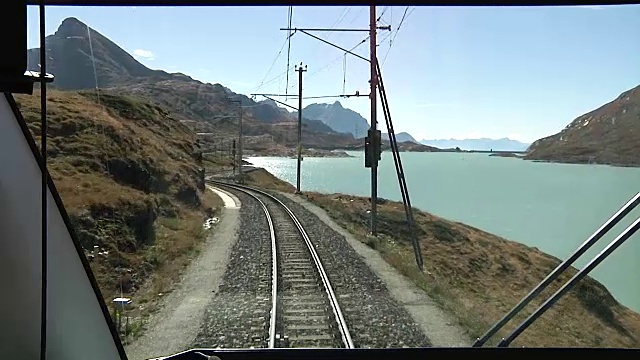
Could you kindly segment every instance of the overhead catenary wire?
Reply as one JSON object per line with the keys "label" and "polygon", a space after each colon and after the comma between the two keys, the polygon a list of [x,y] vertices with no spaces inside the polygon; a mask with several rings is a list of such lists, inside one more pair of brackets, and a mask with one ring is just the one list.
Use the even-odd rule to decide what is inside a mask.
{"label": "overhead catenary wire", "polygon": [[[351,7],[346,6],[342,11],[334,22],[329,28],[330,30],[334,29],[344,20],[351,10]],[[328,39],[335,33],[331,31],[327,31],[320,34],[326,39]],[[320,44],[316,44],[315,48],[313,49],[317,49],[322,45]],[[353,22],[353,18],[352,21],[350,22]]]}
{"label": "overhead catenary wire", "polygon": [[[291,42],[292,31],[293,30],[289,30],[288,33],[287,39],[288,45],[287,60],[287,64],[286,68],[288,69],[290,65]],[[291,29],[292,25],[292,17],[293,7],[289,5],[288,18],[288,28]],[[286,77],[287,77],[286,82],[286,90],[285,94],[288,95],[289,72],[287,70]],[[285,98],[286,100],[286,95]]]}
{"label": "overhead catenary wire", "polygon": [[394,32],[389,32],[378,44],[378,46],[382,45],[386,40],[394,34]]}
{"label": "overhead catenary wire", "polygon": [[[334,59],[320,68],[306,76],[306,79],[309,79],[316,75],[320,74],[320,73],[329,68],[335,64],[340,60],[343,59],[344,54],[338,56]],[[353,51],[354,50],[366,42],[369,38],[369,36],[368,36],[351,48],[350,47],[349,51]],[[278,78],[273,78],[275,79],[271,79],[271,82],[278,80]],[[269,84],[269,82],[267,82],[263,85],[265,85]],[[292,88],[296,85],[293,85],[289,88]],[[284,77],[284,73],[280,75]],[[293,69],[293,67],[289,69]]]}
{"label": "overhead catenary wire", "polygon": [[[307,97],[308,99],[315,98],[343,97],[346,98],[353,96],[361,96],[359,95],[346,95],[346,89],[347,61],[347,52],[344,52],[344,54],[335,58],[334,60],[307,76],[307,79],[311,78],[311,77],[320,73],[326,69],[329,68],[339,60],[342,58],[343,60],[343,84],[342,95],[336,96]],[[371,36],[368,36],[348,50],[348,52],[351,52],[366,42]]]}
{"label": "overhead catenary wire", "polygon": [[357,20],[364,12],[367,8],[366,7],[362,7],[356,14],[349,23],[350,24],[351,24]]}
{"label": "overhead catenary wire", "polygon": [[[346,16],[349,12],[350,10],[350,6],[349,8],[348,6],[343,8],[341,12],[333,23],[329,28],[330,30],[335,28],[341,21],[343,21]],[[323,37],[328,38],[334,33],[330,31],[326,31],[328,32],[323,32],[322,35]],[[320,44],[316,44],[316,46],[312,48],[315,49],[319,48]],[[291,28],[291,26],[288,27]],[[294,86],[293,84],[292,87]]]}
{"label": "overhead catenary wire", "polygon": [[[98,78],[97,73],[96,62],[93,49],[91,35],[91,29],[87,24],[87,37],[89,45],[91,61],[92,63],[94,76],[96,97],[98,106],[102,110],[103,116],[107,114],[105,107],[102,105],[100,97],[100,92]],[[103,124],[100,125],[96,124],[96,127],[99,127],[100,133],[103,138],[106,137]],[[110,166],[108,161],[105,161],[107,172],[111,173],[110,172]],[[103,151],[103,155],[106,155],[107,151]]]}
{"label": "overhead catenary wire", "polygon": [[[338,18],[334,23],[329,29],[333,29],[346,19],[347,15],[352,11],[353,7],[347,7],[343,11],[343,15],[338,17]],[[365,8],[360,8],[358,12],[356,12],[354,17],[346,23],[347,26],[353,24],[364,12]],[[336,32],[325,32],[320,34],[326,39],[328,39],[334,34],[336,34]],[[342,35],[344,33],[338,32],[336,36]],[[320,46],[321,44],[316,45]]]}
{"label": "overhead catenary wire", "polygon": [[[294,69],[294,66],[289,66],[284,72],[268,80],[263,82],[255,88],[249,91],[254,92],[262,88],[275,82],[280,82],[280,85],[283,77],[288,77]],[[338,61],[343,58],[344,54],[342,54],[330,62],[310,74],[306,77],[307,79],[314,76],[331,67]],[[347,17],[351,8],[343,9],[343,10],[331,27],[331,30]],[[354,16],[349,23],[352,23],[361,16],[365,9],[366,8],[360,8],[358,12]],[[369,39],[369,36],[347,51],[351,52],[364,43]],[[287,84],[285,91],[285,98],[288,94],[288,91],[292,89],[295,86]],[[343,87],[346,92],[346,73],[343,77]],[[292,36],[296,33],[295,29],[291,36]]]}
{"label": "overhead catenary wire", "polygon": [[[351,10],[351,8],[349,7],[345,7],[334,23],[331,25],[330,29],[334,29],[339,23],[343,21]],[[326,33],[322,34],[325,38],[329,38],[333,33],[334,32],[324,32]]]}
{"label": "overhead catenary wire", "polygon": [[[250,91],[255,91],[259,89],[264,85],[266,85],[265,82],[268,76],[271,72],[277,62],[285,47],[288,45],[287,66],[287,70],[281,74],[269,80],[268,84],[276,80],[278,80],[283,76],[287,75],[287,82],[289,72],[293,67],[289,65],[290,53],[290,41],[291,37],[295,34],[295,29],[293,32],[289,31],[285,40],[277,54],[260,84],[255,88]],[[288,15],[288,22],[289,28],[291,28],[292,22],[292,8],[290,5]]]}
{"label": "overhead catenary wire", "polygon": [[87,32],[90,51],[90,55],[92,59],[93,69],[94,79],[95,83],[95,87],[97,99],[98,104],[100,105],[100,97],[98,84],[97,69],[96,69],[94,53],[92,44],[90,28],[87,24]]}
{"label": "overhead catenary wire", "polygon": [[404,22],[410,15],[415,9],[415,7],[411,9],[411,10],[408,14],[407,11],[409,10],[409,6],[407,6],[400,21],[398,26],[395,31],[393,38],[391,38],[389,48],[386,53],[381,64],[382,66],[385,63],[389,53],[394,43],[396,37]]}
{"label": "overhead catenary wire", "polygon": [[[283,77],[287,77],[293,73],[295,65],[290,65],[285,71],[274,77],[268,80],[264,80],[256,87],[248,91],[254,92],[274,83],[281,81]],[[338,24],[346,18],[351,8],[344,8],[336,20],[330,28],[331,29],[335,28]],[[326,65],[308,75],[306,78],[319,73],[334,64],[341,59],[343,55],[339,56]],[[350,25],[361,16],[366,8],[361,8],[349,22]],[[349,50],[351,51],[367,41],[368,37]],[[265,77],[266,78],[271,71],[271,69],[279,57],[281,52],[279,52],[270,69]],[[292,84],[291,86],[287,86],[286,93],[296,85]],[[296,33],[295,29],[290,35],[291,38]],[[283,45],[281,51],[287,44],[287,39]],[[280,89],[281,85],[278,86]]]}
{"label": "overhead catenary wire", "polygon": [[277,81],[282,79],[287,73],[293,71],[295,67],[295,65],[291,65],[287,70],[272,78],[266,81],[264,81],[258,86],[250,90],[249,91],[249,92],[253,92],[258,90],[263,87],[271,84]]}
{"label": "overhead catenary wire", "polygon": [[387,10],[389,9],[389,6],[385,6],[383,10],[377,19],[377,22],[383,21],[382,18]]}
{"label": "overhead catenary wire", "polygon": [[[307,75],[306,79],[308,79],[313,76],[316,75],[326,69],[333,65],[338,61],[344,56],[342,53],[341,55],[337,57],[329,63],[315,71],[308,75]],[[368,36],[356,45],[352,47],[349,51],[352,51],[366,42],[369,38],[369,36]]]}
{"label": "overhead catenary wire", "polygon": [[317,96],[313,96],[303,97],[303,99],[314,99],[333,98],[343,98],[358,97],[362,97],[367,96],[369,95],[351,94],[344,94],[340,95],[333,95]]}
{"label": "overhead catenary wire", "polygon": [[[293,33],[292,33],[288,35],[280,49],[269,68],[269,69],[261,82],[259,86],[262,86],[265,82],[266,79],[271,72],[276,63],[283,51]],[[281,75],[284,76],[285,72]]]}

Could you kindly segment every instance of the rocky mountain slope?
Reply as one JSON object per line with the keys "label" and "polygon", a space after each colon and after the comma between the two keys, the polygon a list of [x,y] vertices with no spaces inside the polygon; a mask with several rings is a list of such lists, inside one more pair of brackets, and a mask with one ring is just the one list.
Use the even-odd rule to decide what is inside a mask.
{"label": "rocky mountain slope", "polygon": [[640,166],[640,85],[621,94],[614,100],[592,111],[577,118],[558,133],[538,140],[531,144],[524,159],[572,163],[587,163],[608,164],[626,166]]}
{"label": "rocky mountain slope", "polygon": [[[229,98],[238,99],[243,107],[243,133],[245,148],[248,152],[277,155],[282,155],[297,144],[297,111],[290,112],[269,100],[253,99],[245,95],[235,93],[221,84],[204,83],[183,74],[150,69],[137,61],[123,49],[76,18],[66,18],[54,34],[47,37],[48,68],[56,77],[52,87],[65,90],[95,89],[94,65],[99,90],[130,96],[162,107],[170,116],[187,124],[197,132],[212,134],[201,141],[205,150],[229,148],[228,144],[222,144],[237,138],[239,109],[238,104],[230,103]],[[349,149],[362,148],[363,139],[369,126],[365,118],[352,110],[344,108],[338,101],[332,104],[312,104],[303,109],[302,145],[308,149]],[[399,148],[404,151],[431,151],[431,148],[409,143],[400,143]],[[30,49],[29,54],[29,69],[38,69],[39,49]],[[411,140],[401,133],[398,140]]]}
{"label": "rocky mountain slope", "polygon": [[[313,104],[309,105],[303,109],[304,116],[309,118],[318,120],[330,127],[334,131],[345,134],[351,134],[356,140],[352,147],[360,148],[369,127],[368,121],[358,113],[350,109],[343,107],[339,100],[331,104]],[[424,147],[420,146],[421,144],[407,132],[396,133],[396,138],[399,148],[403,151],[431,151]],[[389,138],[387,133],[383,131],[382,134],[383,142],[386,142],[388,147]],[[385,130],[384,123],[380,124],[381,130]],[[383,122],[383,119],[378,120]]]}
{"label": "rocky mountain slope", "polygon": [[[223,137],[236,137],[238,109],[237,104],[230,103],[227,98],[239,99],[243,105],[244,133],[249,136],[270,135],[277,143],[286,138],[295,137],[295,125],[298,116],[278,107],[271,102],[257,102],[247,96],[234,93],[222,85],[204,83],[180,73],[171,74],[160,70],[152,70],[135,60],[131,55],[107,38],[75,18],[66,18],[54,34],[47,37],[48,71],[56,76],[53,87],[66,90],[85,89],[95,89],[96,83],[100,89],[109,89],[117,93],[131,95],[159,105],[168,110],[171,115],[180,120],[193,120],[198,123],[198,131],[214,131]],[[307,147],[318,147],[339,146],[350,143],[354,138],[349,135],[337,133],[320,121],[304,118],[303,123],[303,144]],[[29,69],[38,70],[39,49],[29,49]]]}
{"label": "rocky mountain slope", "polygon": [[321,121],[335,131],[341,133],[346,133],[350,134],[356,138],[361,138],[365,137],[369,128],[369,124],[366,119],[356,112],[348,108],[344,108],[338,100],[331,104],[310,104],[303,109],[303,115],[308,118]]}
{"label": "rocky mountain slope", "polygon": [[[88,89],[96,87],[93,63],[95,58],[95,67],[99,87],[107,87],[142,81],[142,79],[153,81],[172,78],[174,76],[163,71],[149,69],[134,58],[124,50],[104,36],[75,18],[71,17],[65,19],[54,34],[46,37],[47,51],[47,71],[55,75],[55,81],[52,86],[62,89]],[[39,70],[39,49],[29,49],[28,54],[28,68],[32,70]]]}

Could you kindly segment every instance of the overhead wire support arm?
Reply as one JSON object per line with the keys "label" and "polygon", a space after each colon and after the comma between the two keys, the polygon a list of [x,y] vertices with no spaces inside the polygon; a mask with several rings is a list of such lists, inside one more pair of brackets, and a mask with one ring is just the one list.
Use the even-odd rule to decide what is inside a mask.
{"label": "overhead wire support arm", "polygon": [[[294,110],[298,111],[298,108],[285,103],[274,99],[270,96],[284,96],[284,95],[264,94],[250,94],[253,96],[262,96],[277,103],[290,108]],[[292,97],[295,95],[288,95]]]}
{"label": "overhead wire support arm", "polygon": [[[354,94],[329,95],[317,96],[311,96],[301,98],[303,99],[310,99],[331,98],[339,98],[362,97],[369,97],[369,94],[360,94],[358,91]],[[270,98],[268,97],[281,97],[286,96],[283,94],[249,94],[252,96],[261,96],[269,98],[269,99],[294,109],[298,109],[297,108]],[[289,94],[289,97],[297,98],[299,96],[295,95]]]}
{"label": "overhead wire support arm", "polygon": [[[279,30],[285,30],[287,31],[294,30],[294,32],[298,31],[314,38],[318,40],[341,50],[356,57],[361,59],[370,63],[370,59],[368,59],[353,52],[330,42],[308,32],[309,31],[363,31],[370,32],[370,29],[308,29],[292,28],[294,29],[288,28],[282,28]],[[381,26],[377,29],[387,30],[391,30],[391,26]]]}
{"label": "overhead wire support arm", "polygon": [[341,29],[319,28],[280,28],[280,30],[289,31],[308,31],[329,32],[368,32],[371,30],[369,29]]}
{"label": "overhead wire support arm", "polygon": [[341,98],[360,97],[368,97],[371,95],[367,94],[361,94],[357,91],[356,94],[349,94],[335,95],[319,96],[315,96],[303,97],[303,99],[312,99],[331,98]]}
{"label": "overhead wire support arm", "polygon": [[[290,29],[287,38],[288,45],[287,58],[287,69],[289,69],[290,65],[291,40],[291,38],[295,32],[294,30],[293,34]],[[288,27],[291,28],[292,22],[293,7],[289,5],[288,22]],[[285,91],[288,95],[288,93],[289,85],[288,87],[289,79],[289,71],[287,71],[286,76],[286,84]],[[285,97],[285,101],[287,99],[286,95]]]}
{"label": "overhead wire support arm", "polygon": [[320,41],[339,49],[347,53],[352,55],[365,61],[370,62],[370,60],[362,56],[357,54],[350,51],[323,39],[319,37],[307,32],[299,29],[300,32],[312,37]]}

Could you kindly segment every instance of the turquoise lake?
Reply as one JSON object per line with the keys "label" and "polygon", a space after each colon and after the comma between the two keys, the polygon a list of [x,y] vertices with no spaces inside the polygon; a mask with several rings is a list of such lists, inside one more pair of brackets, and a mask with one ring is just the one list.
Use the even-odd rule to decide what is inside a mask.
{"label": "turquoise lake", "polygon": [[[566,258],[615,212],[640,190],[640,169],[592,165],[540,163],[513,158],[491,157],[486,154],[462,153],[401,153],[411,201],[413,206],[443,217],[468,224],[508,239],[532,246],[562,259]],[[370,169],[365,168],[362,152],[349,152],[353,158],[305,158],[302,164],[301,191],[336,192],[362,196],[370,196]],[[620,247],[590,274],[603,283],[621,303],[640,313],[640,234],[636,234]],[[402,201],[391,153],[384,153],[379,168],[379,185],[378,196],[388,199]],[[276,176],[295,185],[296,179],[296,159],[268,157],[250,157],[248,161],[267,170]],[[640,216],[640,205],[584,255],[575,265],[580,269],[634,220]]]}

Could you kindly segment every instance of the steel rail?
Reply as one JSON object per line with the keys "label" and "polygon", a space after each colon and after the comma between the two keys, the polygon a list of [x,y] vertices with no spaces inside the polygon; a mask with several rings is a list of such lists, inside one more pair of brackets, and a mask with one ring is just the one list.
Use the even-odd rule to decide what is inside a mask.
{"label": "steel rail", "polygon": [[[277,294],[278,288],[277,281],[278,277],[277,264],[276,236],[272,218],[266,205],[260,198],[247,191],[242,192],[253,198],[260,204],[265,214],[268,223],[271,241],[272,263],[272,279],[271,292],[272,304],[270,314],[268,348],[275,348],[277,310]],[[231,188],[236,188],[232,185],[226,184],[227,183],[209,180],[208,182],[221,186],[225,186]]]}
{"label": "steel rail", "polygon": [[[249,195],[259,200],[262,205],[267,206],[253,194],[251,192],[257,193],[268,198],[276,203],[283,208],[295,225],[305,242],[318,271],[333,312],[345,348],[351,349],[355,347],[347,326],[347,324],[328,276],[311,240],[303,226],[292,211],[284,203],[274,196],[265,192],[251,187],[210,180],[212,183],[233,188]],[[272,314],[272,320],[275,318]]]}

